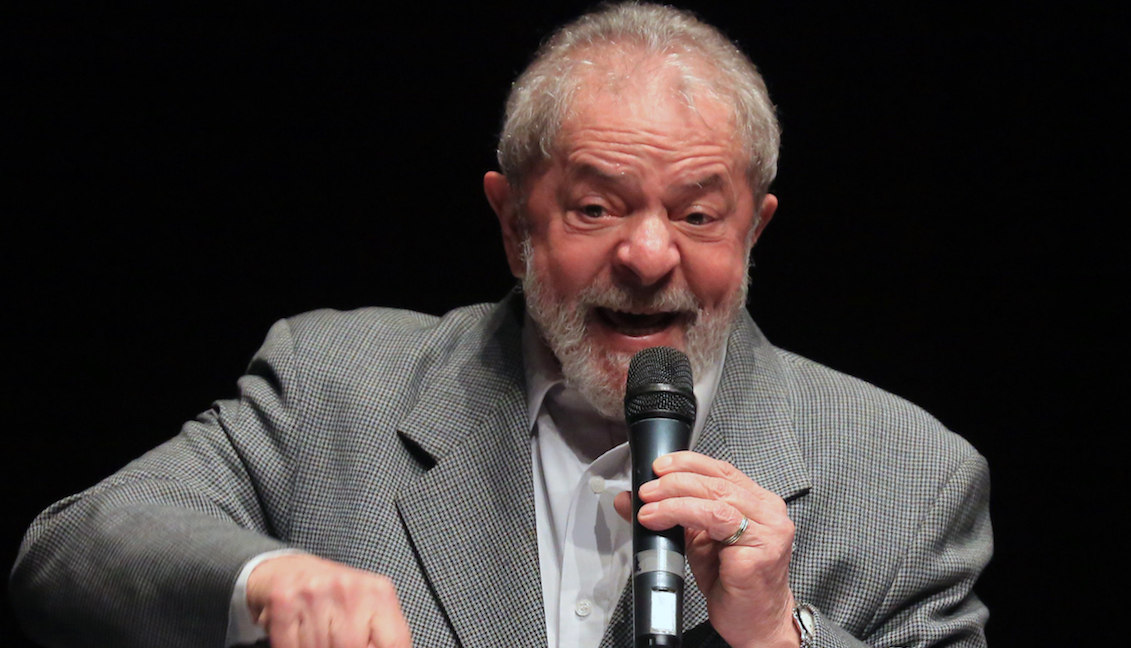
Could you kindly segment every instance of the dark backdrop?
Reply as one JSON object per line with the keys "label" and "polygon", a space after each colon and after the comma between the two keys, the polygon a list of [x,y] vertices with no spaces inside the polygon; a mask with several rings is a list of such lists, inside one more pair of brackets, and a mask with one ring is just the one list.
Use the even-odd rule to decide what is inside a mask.
{"label": "dark backdrop", "polygon": [[[584,4],[509,2],[484,7],[414,3],[393,13],[255,8],[220,10],[5,9],[0,26],[4,94],[2,144],[5,365],[2,565],[11,565],[24,527],[48,503],[92,483],[177,431],[181,422],[234,392],[234,381],[273,320],[316,307],[398,306],[438,313],[465,302],[497,300],[511,285],[493,217],[480,194],[481,175],[493,165],[493,142],[508,84],[548,29],[577,13]],[[777,192],[782,206],[756,251],[751,310],[774,342],[917,401],[972,442],[991,461],[997,551],[979,589],[993,613],[988,632],[995,645],[1058,646],[1103,643],[1118,625],[1102,622],[1121,611],[1117,530],[1126,502],[1117,435],[1125,363],[1122,210],[1116,212],[1116,182],[1125,169],[1117,64],[1127,58],[1119,16],[1101,10],[1024,5],[928,8],[888,3],[696,3],[694,8],[739,41],[764,71],[786,132]],[[1,645],[21,646],[5,600]]]}

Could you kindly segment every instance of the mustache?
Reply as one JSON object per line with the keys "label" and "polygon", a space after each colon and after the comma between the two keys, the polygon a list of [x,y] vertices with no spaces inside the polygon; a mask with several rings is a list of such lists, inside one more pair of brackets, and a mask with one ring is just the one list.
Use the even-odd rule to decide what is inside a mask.
{"label": "mustache", "polygon": [[599,308],[630,313],[676,313],[696,314],[702,309],[701,303],[691,290],[685,287],[668,286],[654,289],[646,289],[630,288],[610,282],[601,282],[588,286],[577,295],[577,306],[587,309]]}

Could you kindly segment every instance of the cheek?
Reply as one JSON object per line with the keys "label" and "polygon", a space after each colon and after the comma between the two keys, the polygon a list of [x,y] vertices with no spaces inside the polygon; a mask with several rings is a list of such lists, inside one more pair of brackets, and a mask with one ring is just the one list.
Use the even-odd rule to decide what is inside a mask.
{"label": "cheek", "polygon": [[685,269],[690,287],[705,307],[714,307],[728,301],[744,280],[747,270],[745,254],[738,250],[732,250],[725,253],[716,250],[704,251],[690,259],[685,259],[691,263],[685,263]]}
{"label": "cheek", "polygon": [[545,255],[535,256],[546,261],[540,264],[545,274],[543,276],[560,292],[574,294],[587,287],[599,278],[608,266],[608,258],[599,242],[595,240],[575,241],[560,240],[548,247]]}

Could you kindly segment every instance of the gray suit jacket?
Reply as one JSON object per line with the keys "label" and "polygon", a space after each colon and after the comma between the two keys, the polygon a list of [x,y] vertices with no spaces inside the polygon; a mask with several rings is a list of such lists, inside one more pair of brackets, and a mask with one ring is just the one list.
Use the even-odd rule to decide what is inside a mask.
{"label": "gray suit jacket", "polygon": [[[385,309],[310,313],[276,324],[240,382],[240,398],[217,403],[170,440],[94,487],[54,505],[33,522],[12,575],[12,599],[30,634],[49,646],[221,646],[233,582],[244,561],[263,551],[290,546],[392,577],[417,646],[545,646],[520,333],[521,304],[512,298],[493,308],[483,305],[456,310],[442,318]],[[916,407],[871,386],[770,346],[748,317],[731,336],[721,382],[696,450],[729,461],[787,501],[797,532],[790,579],[796,596],[819,609],[819,646],[918,646],[982,646],[986,610],[970,590],[991,553],[987,465],[969,445]],[[724,646],[709,626],[703,596],[689,583],[685,615],[689,646]],[[623,596],[602,646],[631,646],[629,597]]]}

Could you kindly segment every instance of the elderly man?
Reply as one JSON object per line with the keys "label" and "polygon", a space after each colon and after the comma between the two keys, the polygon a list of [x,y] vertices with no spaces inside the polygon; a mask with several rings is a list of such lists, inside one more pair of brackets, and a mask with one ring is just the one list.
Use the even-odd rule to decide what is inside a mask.
{"label": "elderly man", "polygon": [[744,311],[749,253],[778,207],[768,188],[776,169],[778,127],[763,82],[752,64],[716,30],[670,8],[621,4],[583,17],[551,37],[512,89],[498,153],[502,170],[485,175],[485,193],[500,222],[509,266],[522,283],[522,297],[456,310],[441,318],[381,309],[306,314],[277,324],[240,382],[241,398],[219,403],[172,439],[100,484],[47,510],[33,525],[11,578],[28,631],[50,645],[231,646],[265,637],[276,647],[528,646],[629,646],[632,642],[628,589],[631,537],[626,431],[621,404],[628,361],[640,349],[663,344],[685,350],[692,362],[699,405],[691,451],[661,457],[653,467],[659,478],[641,488],[640,524],[655,530],[684,526],[688,549],[687,646],[982,646],[986,611],[971,589],[990,552],[986,463],[971,447],[915,407],[867,385],[769,345]]}

